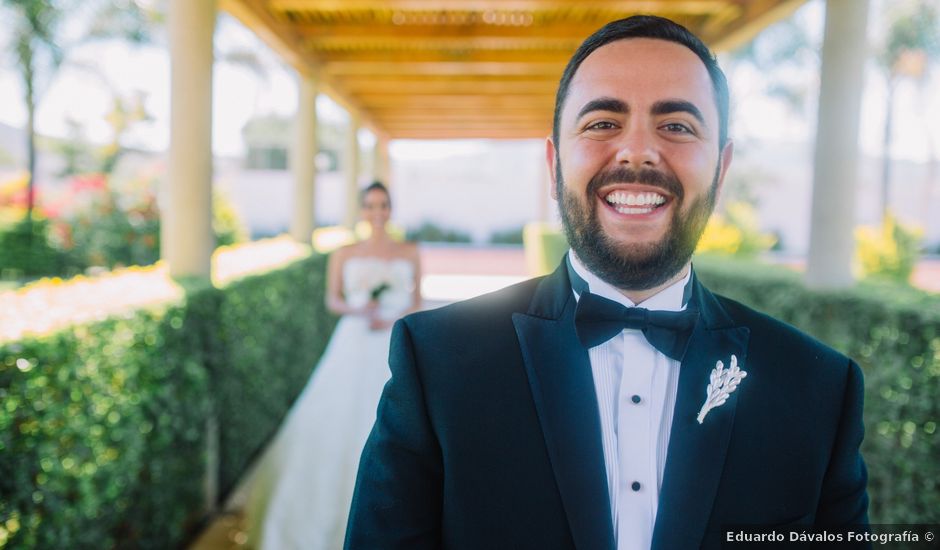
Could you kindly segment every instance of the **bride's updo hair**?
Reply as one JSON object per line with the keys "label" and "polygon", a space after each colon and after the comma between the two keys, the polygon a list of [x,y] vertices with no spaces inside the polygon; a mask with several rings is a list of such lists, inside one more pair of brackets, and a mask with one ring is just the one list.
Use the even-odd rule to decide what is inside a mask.
{"label": "bride's updo hair", "polygon": [[378,190],[384,193],[388,199],[389,208],[391,209],[391,197],[388,188],[380,181],[376,180],[366,187],[360,192],[360,206],[363,206],[366,195],[370,192],[374,190]]}

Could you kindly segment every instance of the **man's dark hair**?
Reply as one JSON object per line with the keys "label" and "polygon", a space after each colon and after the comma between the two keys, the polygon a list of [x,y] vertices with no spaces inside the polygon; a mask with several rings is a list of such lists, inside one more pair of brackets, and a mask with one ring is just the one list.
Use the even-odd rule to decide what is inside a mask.
{"label": "man's dark hair", "polygon": [[360,205],[363,205],[366,195],[370,192],[374,190],[378,190],[383,192],[387,197],[389,202],[389,206],[391,206],[391,199],[389,191],[387,187],[380,181],[376,180],[360,191],[359,199],[360,201]]}
{"label": "man's dark hair", "polygon": [[685,27],[665,18],[647,15],[640,15],[610,22],[586,39],[570,59],[562,75],[556,95],[553,124],[553,140],[557,149],[558,145],[561,113],[572,80],[581,63],[595,50],[613,41],[632,38],[649,38],[665,40],[680,44],[691,50],[702,60],[711,78],[719,117],[719,147],[723,147],[727,139],[728,131],[729,96],[727,81],[714,56],[705,44]]}

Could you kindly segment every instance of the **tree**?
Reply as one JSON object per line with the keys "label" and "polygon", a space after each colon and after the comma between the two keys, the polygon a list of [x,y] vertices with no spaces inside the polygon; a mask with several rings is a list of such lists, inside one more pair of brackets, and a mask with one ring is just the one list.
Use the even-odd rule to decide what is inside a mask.
{"label": "tree", "polygon": [[891,17],[884,44],[878,56],[879,63],[886,72],[887,84],[886,109],[883,138],[883,155],[881,193],[881,203],[882,217],[886,217],[889,207],[889,195],[891,176],[891,159],[892,125],[896,86],[904,78],[910,78],[922,84],[925,80],[930,61],[940,54],[940,19],[937,0],[910,0],[895,7],[895,11]]}
{"label": "tree", "polygon": [[[67,49],[83,41],[119,37],[138,43],[149,40],[149,23],[152,18],[152,11],[133,0],[108,1],[104,0],[87,1],[71,0],[0,0],[0,6],[7,8],[8,16],[4,18],[12,23],[11,45],[24,87],[24,99],[27,111],[26,137],[27,141],[27,200],[26,221],[32,220],[35,198],[36,137],[35,130],[35,115],[42,93],[66,58]],[[78,20],[86,22],[86,29],[75,43],[69,44],[62,31],[65,20],[72,21]]]}
{"label": "tree", "polygon": [[27,111],[27,202],[26,219],[31,220],[35,200],[34,177],[36,161],[35,134],[35,116],[39,93],[40,80],[43,76],[50,78],[61,64],[64,55],[57,39],[58,31],[64,17],[64,12],[51,0],[3,0],[4,5],[11,9],[14,16],[13,21],[12,45],[20,71],[23,84]]}

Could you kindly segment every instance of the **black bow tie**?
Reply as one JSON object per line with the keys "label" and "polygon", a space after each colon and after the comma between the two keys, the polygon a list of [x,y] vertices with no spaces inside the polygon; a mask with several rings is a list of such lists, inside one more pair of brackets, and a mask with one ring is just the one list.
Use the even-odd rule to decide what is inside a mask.
{"label": "black bow tie", "polygon": [[635,329],[643,332],[648,342],[660,352],[674,360],[681,361],[689,338],[699,314],[694,308],[676,312],[668,311],[652,311],[638,307],[628,308],[614,301],[586,292],[582,292],[578,301],[575,316],[576,332],[583,345],[587,348],[593,347],[605,342],[618,334],[624,329]]}

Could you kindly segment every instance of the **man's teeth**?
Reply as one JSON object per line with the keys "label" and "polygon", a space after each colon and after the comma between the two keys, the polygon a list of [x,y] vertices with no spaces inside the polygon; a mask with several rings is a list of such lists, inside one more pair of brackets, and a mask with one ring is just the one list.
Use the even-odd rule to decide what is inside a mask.
{"label": "man's teeth", "polygon": [[666,197],[654,192],[634,193],[622,191],[614,191],[606,196],[606,201],[613,206],[619,212],[623,214],[638,214],[649,213],[656,207],[665,203]]}

